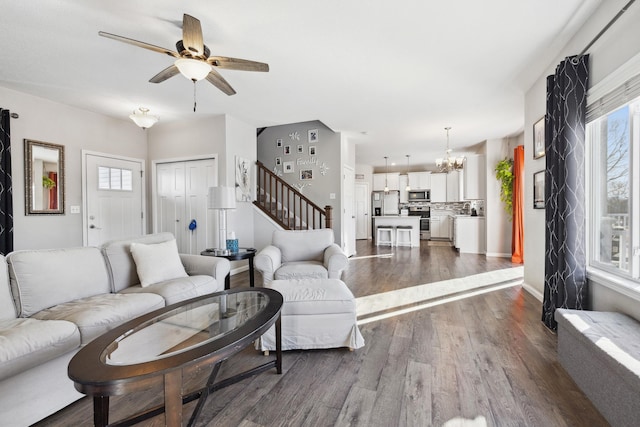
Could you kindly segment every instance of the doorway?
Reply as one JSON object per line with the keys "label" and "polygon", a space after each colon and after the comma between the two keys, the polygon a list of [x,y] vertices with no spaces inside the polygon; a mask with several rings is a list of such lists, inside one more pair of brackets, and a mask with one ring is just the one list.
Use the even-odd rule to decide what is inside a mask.
{"label": "doorway", "polygon": [[82,159],[83,213],[83,245],[88,246],[98,246],[107,241],[112,240],[139,236],[145,234],[145,196],[144,187],[142,183],[144,174],[144,160],[122,157],[82,150]]}
{"label": "doorway", "polygon": [[370,201],[369,186],[367,182],[357,182],[355,185],[355,203],[356,225],[356,239],[369,239],[369,231],[371,226],[370,221]]}
{"label": "doorway", "polygon": [[355,174],[352,168],[345,166],[344,165],[343,170],[344,183],[343,181],[343,212],[344,212],[342,220],[343,228],[343,248],[347,256],[352,256],[356,254],[356,218],[354,210],[355,201],[354,200],[354,196]]}

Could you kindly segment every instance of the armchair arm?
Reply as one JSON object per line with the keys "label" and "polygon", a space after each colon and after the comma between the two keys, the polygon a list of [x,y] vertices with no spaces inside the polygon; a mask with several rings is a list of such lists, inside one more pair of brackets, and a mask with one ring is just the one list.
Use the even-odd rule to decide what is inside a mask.
{"label": "armchair arm", "polygon": [[217,281],[224,281],[230,270],[230,263],[227,259],[215,257],[187,254],[179,254],[182,263],[188,275],[206,275],[214,277]]}
{"label": "armchair arm", "polygon": [[329,278],[333,278],[340,279],[342,271],[347,267],[348,263],[348,258],[344,252],[341,247],[334,243],[326,248],[324,252],[324,259],[323,263],[325,267],[328,271]]}
{"label": "armchair arm", "polygon": [[263,274],[263,280],[265,284],[271,282],[274,278],[274,273],[281,265],[281,252],[279,248],[269,245],[261,250],[254,258],[254,267]]}

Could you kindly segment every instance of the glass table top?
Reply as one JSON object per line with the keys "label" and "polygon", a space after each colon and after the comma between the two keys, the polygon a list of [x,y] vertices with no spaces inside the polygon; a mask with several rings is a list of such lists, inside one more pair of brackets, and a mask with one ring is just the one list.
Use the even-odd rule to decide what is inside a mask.
{"label": "glass table top", "polygon": [[242,292],[216,295],[185,304],[147,320],[119,336],[103,349],[99,359],[107,365],[123,366],[154,361],[178,354],[221,338],[231,333],[257,317],[269,304],[269,296],[262,292]]}

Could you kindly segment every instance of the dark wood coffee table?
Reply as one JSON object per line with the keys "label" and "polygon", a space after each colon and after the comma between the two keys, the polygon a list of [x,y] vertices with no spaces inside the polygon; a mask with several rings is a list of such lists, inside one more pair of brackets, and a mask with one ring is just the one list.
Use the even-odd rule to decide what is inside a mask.
{"label": "dark wood coffee table", "polygon": [[[110,425],[131,425],[160,414],[165,413],[165,426],[182,426],[182,406],[187,403],[199,399],[188,424],[194,424],[209,394],[248,377],[275,367],[278,374],[282,372],[280,313],[283,301],[282,295],[276,291],[264,288],[240,288],[195,298],[171,305],[134,319],[104,334],[88,344],[73,357],[68,368],[68,375],[73,380],[77,390],[94,398],[94,425],[105,426],[109,424],[109,397],[144,390],[154,385],[164,384],[164,405],[152,408]],[[215,379],[223,361],[245,348],[276,324],[277,349],[275,359],[242,373],[216,383]],[[211,367],[212,371],[205,387],[182,396],[182,369]]]}

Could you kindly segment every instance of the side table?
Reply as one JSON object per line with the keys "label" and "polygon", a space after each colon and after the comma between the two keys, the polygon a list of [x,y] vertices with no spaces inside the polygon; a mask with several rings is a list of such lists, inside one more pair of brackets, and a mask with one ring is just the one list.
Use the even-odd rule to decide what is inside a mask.
{"label": "side table", "polygon": [[[215,253],[213,249],[207,249],[199,253],[204,256],[214,256],[224,258],[230,261],[248,260],[249,266],[250,283],[250,287],[254,287],[254,271],[253,260],[257,251],[255,248],[241,248],[236,252],[230,253],[226,255],[214,254]],[[225,279],[225,290],[230,290],[230,272]]]}

